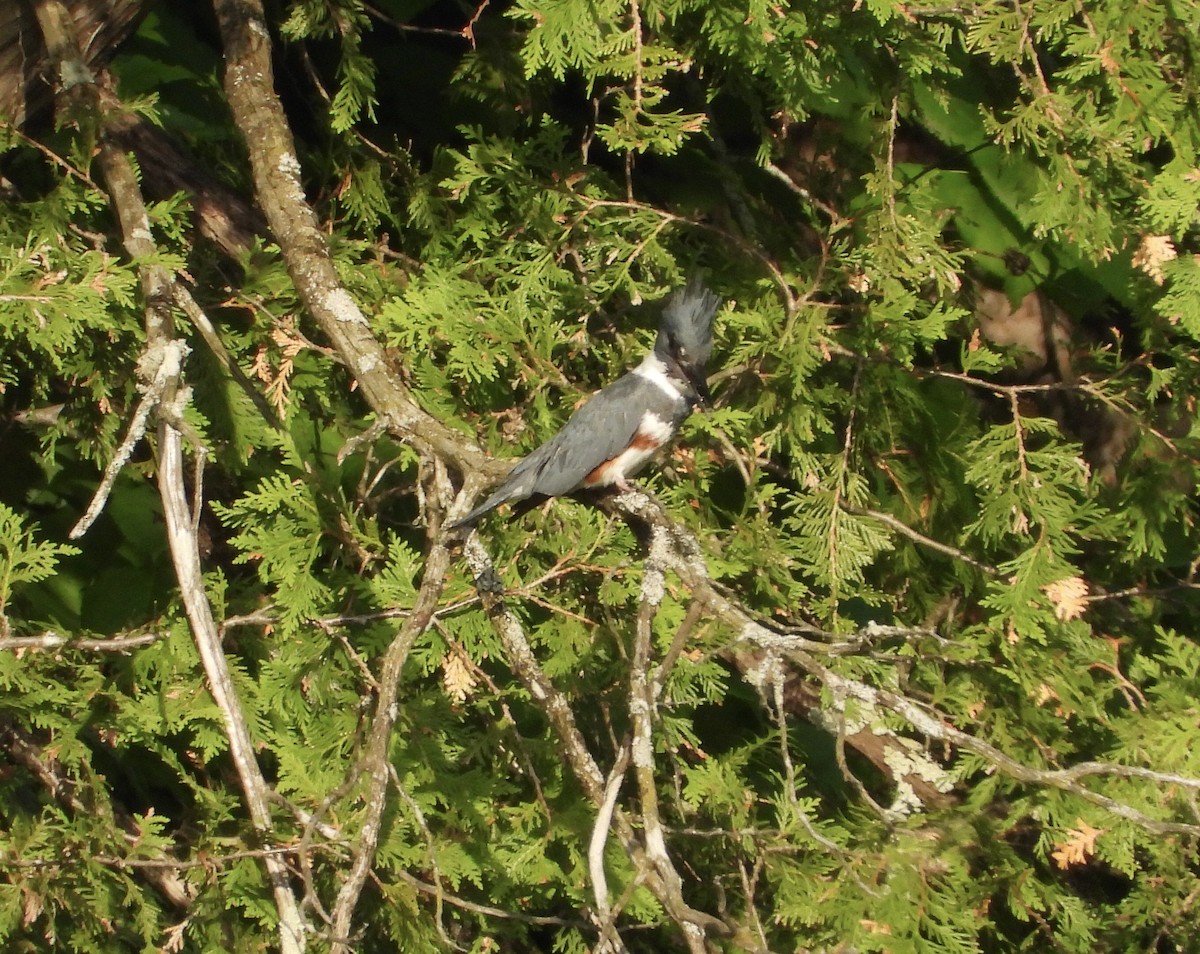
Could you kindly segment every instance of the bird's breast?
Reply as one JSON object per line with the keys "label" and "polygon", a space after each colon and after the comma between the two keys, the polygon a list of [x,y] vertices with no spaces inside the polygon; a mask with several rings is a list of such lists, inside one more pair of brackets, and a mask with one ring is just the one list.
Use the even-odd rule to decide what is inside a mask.
{"label": "bird's breast", "polygon": [[627,448],[595,468],[584,478],[583,485],[587,487],[601,487],[611,485],[637,472],[675,433],[676,425],[674,421],[662,418],[652,411],[647,411],[643,415],[636,431]]}

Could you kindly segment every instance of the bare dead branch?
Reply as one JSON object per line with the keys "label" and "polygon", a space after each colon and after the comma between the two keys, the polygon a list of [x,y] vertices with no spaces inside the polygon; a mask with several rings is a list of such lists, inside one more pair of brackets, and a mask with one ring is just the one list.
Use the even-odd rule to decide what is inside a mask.
{"label": "bare dead branch", "polygon": [[66,637],[52,631],[47,631],[37,636],[0,638],[0,650],[47,650],[67,648],[90,652],[127,652],[132,649],[150,645],[164,638],[165,634],[155,633],[107,638]]}
{"label": "bare dead branch", "polygon": [[[230,754],[241,782],[251,821],[269,842],[273,826],[269,809],[269,791],[254,753],[254,746],[221,644],[220,637],[203,585],[198,545],[184,488],[182,443],[179,431],[164,421],[159,427],[159,483],[171,552],[183,602],[214,698],[221,712],[230,746]],[[296,897],[290,886],[288,870],[283,858],[269,853],[264,859],[280,919],[281,948],[287,954],[298,954],[305,949],[305,926]]]}
{"label": "bare dead branch", "polygon": [[304,305],[357,380],[367,401],[391,430],[427,453],[435,453],[467,470],[489,471],[488,459],[461,436],[424,411],[412,399],[405,384],[395,372],[364,315],[340,281],[317,217],[306,201],[297,153],[283,110],[272,86],[273,72],[269,32],[260,0],[213,0],[225,53],[224,89],[235,120],[247,146],[258,202],[280,247],[290,275]]}
{"label": "bare dead branch", "polygon": [[835,674],[814,658],[800,654],[798,661],[835,693],[868,705],[888,710],[901,716],[926,738],[944,742],[980,756],[992,766],[1019,781],[1061,789],[1158,834],[1182,833],[1200,836],[1200,824],[1168,822],[1153,818],[1131,806],[1079,784],[1078,779],[1086,776],[1137,777],[1160,782],[1169,779],[1172,783],[1195,790],[1200,789],[1200,779],[1174,776],[1136,767],[1090,762],[1062,770],[1041,770],[1024,765],[988,743],[953,727],[941,714],[931,711],[898,693],[873,687]]}
{"label": "bare dead branch", "polygon": [[337,952],[350,950],[345,939],[351,937],[353,916],[364,886],[371,871],[379,841],[391,767],[390,750],[393,729],[399,713],[399,692],[402,670],[415,640],[430,625],[450,564],[450,554],[443,539],[433,539],[415,606],[384,654],[377,682],[378,692],[362,763],[362,770],[366,776],[365,813],[357,843],[353,846],[351,867],[339,891],[332,913],[335,942],[332,949]]}
{"label": "bare dead branch", "polygon": [[150,415],[158,409],[169,391],[179,380],[184,359],[190,350],[186,343],[175,339],[156,339],[147,342],[147,347],[138,363],[139,389],[142,395],[123,439],[107,465],[103,476],[87,509],[67,535],[72,539],[78,539],[88,530],[99,516],[121,471],[132,455],[134,449],[145,435]]}
{"label": "bare dead branch", "polygon": [[604,786],[604,798],[597,812],[587,852],[589,873],[596,905],[595,919],[598,927],[599,942],[618,946],[623,950],[624,945],[615,929],[615,914],[610,898],[604,866],[604,853],[611,827],[613,815],[629,761],[630,747],[626,744],[621,746]]}
{"label": "bare dead branch", "polygon": [[[138,272],[145,306],[146,350],[139,364],[139,376],[153,383],[139,412],[143,422],[153,408],[159,408],[159,486],[172,558],[183,601],[216,703],[220,707],[252,824],[269,840],[271,825],[266,784],[257,763],[246,722],[233,686],[204,588],[194,523],[184,487],[182,442],[178,422],[189,392],[182,386],[182,363],[187,347],[173,337],[173,320],[167,307],[172,279],[161,266],[143,265]],[[150,260],[156,252],[148,216],[135,173],[126,155],[108,137],[100,136],[99,162],[127,251],[136,259]],[[60,65],[64,95],[75,98],[95,123],[104,123],[101,91],[81,60],[73,25],[59,0],[38,0],[35,9],[51,54]],[[284,954],[300,954],[304,948],[304,927],[297,901],[290,888],[285,860],[275,855],[265,855],[264,860],[279,915],[281,948]]]}
{"label": "bare dead branch", "polygon": [[[737,663],[737,644],[750,644],[768,652],[780,653],[829,690],[835,700],[841,697],[901,716],[922,736],[980,755],[990,766],[1019,781],[1061,789],[1158,834],[1200,834],[1200,824],[1162,821],[1149,816],[1130,805],[1087,788],[1078,779],[1093,775],[1134,778],[1166,783],[1167,775],[1143,768],[1095,762],[1060,770],[1043,770],[1029,767],[984,741],[953,727],[947,717],[900,694],[839,675],[820,659],[829,656],[826,645],[802,636],[775,633],[751,619],[744,608],[717,590],[709,578],[698,541],[687,529],[671,520],[659,503],[641,492],[612,498],[604,506],[654,528],[667,529],[669,565],[696,600],[702,601],[709,612],[740,635],[731,650]],[[909,768],[915,765],[912,741],[880,728],[896,761],[909,760]],[[1169,782],[1193,790],[1200,789],[1200,779],[1171,776]],[[935,766],[925,757],[929,770]]]}
{"label": "bare dead branch", "polygon": [[704,954],[704,925],[688,917],[691,910],[683,901],[682,880],[668,852],[660,814],[655,767],[653,726],[656,700],[649,672],[652,647],[652,624],[665,592],[665,569],[669,559],[666,529],[654,526],[645,563],[632,657],[630,668],[629,706],[633,735],[631,750],[634,776],[637,784],[644,842],[647,859],[652,864],[663,884],[663,899],[671,916],[676,921],[692,954]]}
{"label": "bare dead branch", "polygon": [[[505,647],[510,667],[526,687],[551,724],[563,748],[564,757],[589,801],[598,809],[604,804],[606,780],[576,723],[570,704],[543,672],[532,650],[520,621],[505,603],[503,589],[491,558],[475,532],[465,542],[464,554],[475,580],[485,610]],[[666,908],[675,905],[678,918],[703,931],[724,935],[731,933],[731,928],[718,918],[688,907],[670,895],[670,890],[649,860],[629,818],[617,807],[613,816],[615,830],[636,871],[641,872],[646,885]]]}

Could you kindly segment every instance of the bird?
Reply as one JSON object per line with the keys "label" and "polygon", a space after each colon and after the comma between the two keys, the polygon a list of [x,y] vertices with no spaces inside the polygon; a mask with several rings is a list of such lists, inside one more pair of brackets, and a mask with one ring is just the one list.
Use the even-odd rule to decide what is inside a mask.
{"label": "bird", "polygon": [[555,435],[517,463],[496,490],[483,503],[447,527],[450,531],[475,524],[480,518],[505,503],[562,496],[580,490],[614,486],[623,493],[631,489],[627,479],[641,469],[672,437],[697,405],[710,405],[706,366],[712,350],[712,323],[721,301],[695,277],[672,295],[664,308],[655,344],[640,364],[591,397]]}

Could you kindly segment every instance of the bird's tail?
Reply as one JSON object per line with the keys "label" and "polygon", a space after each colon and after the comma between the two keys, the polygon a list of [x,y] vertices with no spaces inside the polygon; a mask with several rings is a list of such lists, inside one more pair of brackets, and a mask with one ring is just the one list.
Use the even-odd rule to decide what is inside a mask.
{"label": "bird's tail", "polygon": [[508,488],[502,488],[490,496],[486,500],[463,517],[448,525],[446,529],[452,531],[474,524],[482,517],[499,506],[516,496]]}

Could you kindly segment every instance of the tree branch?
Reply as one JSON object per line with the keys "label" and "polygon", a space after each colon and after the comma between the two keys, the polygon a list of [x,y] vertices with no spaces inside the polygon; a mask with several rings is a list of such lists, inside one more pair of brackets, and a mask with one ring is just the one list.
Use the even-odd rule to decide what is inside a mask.
{"label": "tree branch", "polygon": [[334,953],[349,952],[354,912],[373,864],[378,846],[391,766],[390,745],[395,722],[399,714],[399,688],[403,668],[415,640],[430,625],[450,564],[450,554],[443,540],[435,539],[430,548],[421,585],[414,608],[385,652],[378,679],[378,693],[361,767],[368,780],[364,799],[366,807],[358,841],[352,852],[353,859],[350,871],[340,889],[333,909]]}
{"label": "tree branch", "polygon": [[628,766],[630,751],[628,744],[622,744],[605,784],[604,797],[597,813],[588,847],[588,869],[596,905],[596,918],[600,944],[608,943],[624,951],[624,945],[615,929],[615,912],[611,904],[604,866],[604,852],[625,773]]}
{"label": "tree branch", "polygon": [[[1200,825],[1157,820],[1132,806],[1096,792],[1079,783],[1078,778],[1095,775],[1144,778],[1149,781],[1167,782],[1167,775],[1147,769],[1093,762],[1062,770],[1040,770],[1025,765],[986,742],[953,727],[947,717],[900,694],[839,675],[819,660],[818,654],[828,656],[826,645],[802,637],[774,633],[752,620],[744,608],[719,592],[709,578],[698,540],[686,528],[674,522],[656,500],[640,492],[608,499],[605,508],[652,528],[666,530],[668,567],[679,576],[683,584],[715,617],[739,634],[729,653],[741,669],[747,660],[739,655],[739,646],[751,645],[769,653],[782,654],[830,692],[839,711],[838,699],[856,699],[860,704],[899,715],[927,739],[943,742],[983,757],[994,768],[1019,781],[1062,789],[1152,832],[1200,835]],[[911,740],[885,733],[894,764],[905,765],[914,755]],[[1171,783],[1200,790],[1200,779],[1170,776]]]}
{"label": "tree branch", "polygon": [[[466,540],[464,554],[476,582],[484,608],[505,648],[510,666],[543,711],[563,746],[564,755],[586,797],[600,811],[605,804],[607,782],[576,723],[570,704],[541,670],[519,620],[502,597],[503,589],[491,558],[480,541],[478,533],[472,533]],[[636,870],[645,874],[645,883],[658,900],[679,920],[686,921],[700,930],[725,935],[731,933],[731,928],[715,916],[687,907],[671,890],[648,857],[626,815],[618,808],[613,812],[617,833]]]}
{"label": "tree branch", "polygon": [[638,791],[644,843],[647,857],[663,883],[663,899],[668,911],[679,927],[692,954],[704,954],[704,926],[688,916],[691,910],[683,901],[682,880],[668,852],[660,814],[655,767],[653,725],[656,699],[649,672],[652,647],[652,623],[664,596],[666,566],[669,560],[666,531],[661,527],[653,527],[646,559],[636,626],[633,658],[630,667],[629,707],[633,733],[631,754]]}
{"label": "tree branch", "polygon": [[260,0],[213,0],[225,52],[225,93],[236,123],[246,143],[258,202],[278,243],[300,299],[357,380],[367,401],[389,428],[427,454],[435,453],[463,470],[493,470],[482,452],[421,408],[414,401],[373,334],[365,315],[341,284],[315,213],[306,201],[296,149],[279,100],[272,86],[273,71],[270,36]]}
{"label": "tree branch", "polygon": [[132,649],[152,644],[164,638],[163,634],[150,633],[134,636],[123,636],[104,638],[65,637],[52,631],[47,631],[39,635],[27,637],[10,637],[0,638],[0,650],[46,650],[66,648],[90,652],[127,652]]}
{"label": "tree branch", "polygon": [[[186,346],[174,338],[172,317],[167,309],[172,279],[160,265],[142,265],[138,271],[145,307],[146,349],[139,363],[139,376],[154,383],[145,403],[158,407],[158,482],[173,562],[184,606],[216,703],[220,709],[252,824],[268,842],[272,827],[265,784],[204,589],[195,529],[184,486],[182,445],[179,424],[189,394],[180,377]],[[61,66],[64,94],[81,102],[85,114],[100,125],[99,162],[128,253],[136,260],[151,260],[156,253],[150,223],[135,173],[127,157],[105,134],[101,92],[82,63],[70,19],[58,0],[38,0],[36,11],[50,50]],[[304,926],[297,900],[291,890],[285,860],[270,853],[263,858],[279,915],[281,948],[284,954],[300,954],[304,949]]]}

